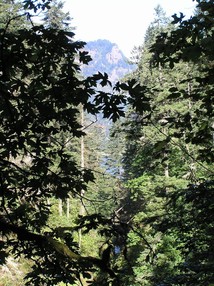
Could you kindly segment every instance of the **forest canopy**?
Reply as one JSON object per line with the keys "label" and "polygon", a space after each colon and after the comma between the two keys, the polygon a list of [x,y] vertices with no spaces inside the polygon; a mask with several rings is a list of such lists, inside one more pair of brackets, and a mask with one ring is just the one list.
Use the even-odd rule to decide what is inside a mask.
{"label": "forest canopy", "polygon": [[[12,258],[24,271],[24,282],[17,280],[18,285],[135,285],[156,286],[164,285],[201,286],[214,284],[214,225],[212,217],[214,212],[213,150],[214,138],[213,106],[214,76],[214,6],[213,0],[197,0],[197,7],[191,19],[185,19],[183,14],[173,16],[173,21],[169,20],[160,6],[155,9],[156,17],[147,30],[144,42],[135,56],[136,70],[119,82],[112,84],[107,74],[99,71],[91,76],[83,77],[81,64],[90,64],[91,57],[84,49],[84,42],[74,40],[74,31],[69,13],[63,12],[63,3],[56,0],[41,0],[10,1],[0,0],[0,95],[1,99],[0,112],[0,256],[1,272]],[[102,126],[96,125],[98,116],[111,121],[110,139]],[[15,285],[7,276],[0,284]]]}

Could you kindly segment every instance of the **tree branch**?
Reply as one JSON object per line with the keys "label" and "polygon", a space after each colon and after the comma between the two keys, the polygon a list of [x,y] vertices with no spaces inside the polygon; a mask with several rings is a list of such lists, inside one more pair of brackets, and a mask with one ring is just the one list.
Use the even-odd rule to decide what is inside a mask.
{"label": "tree branch", "polygon": [[4,232],[6,233],[11,232],[17,235],[18,240],[23,241],[31,241],[43,248],[44,248],[45,245],[50,246],[59,254],[66,258],[67,258],[71,261],[77,261],[82,262],[91,263],[99,268],[104,272],[108,273],[112,278],[116,278],[116,276],[114,272],[109,268],[103,260],[98,258],[87,256],[82,256],[74,252],[65,244],[51,237],[31,232],[22,227],[6,222],[4,218],[0,218],[0,231]]}

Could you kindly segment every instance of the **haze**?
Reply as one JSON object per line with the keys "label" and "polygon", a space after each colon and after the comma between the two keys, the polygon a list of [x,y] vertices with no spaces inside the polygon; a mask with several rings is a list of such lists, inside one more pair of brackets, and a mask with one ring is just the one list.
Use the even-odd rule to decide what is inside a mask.
{"label": "haze", "polygon": [[176,13],[183,12],[186,16],[190,16],[194,9],[195,3],[191,0],[149,0],[151,1],[136,0],[65,0],[65,10],[70,12],[71,17],[73,18],[72,25],[76,27],[76,40],[90,41],[100,39],[107,39],[114,43],[116,43],[126,56],[129,57],[134,46],[138,46],[143,43],[145,31],[154,17],[154,9],[159,3],[165,11],[168,17]]}

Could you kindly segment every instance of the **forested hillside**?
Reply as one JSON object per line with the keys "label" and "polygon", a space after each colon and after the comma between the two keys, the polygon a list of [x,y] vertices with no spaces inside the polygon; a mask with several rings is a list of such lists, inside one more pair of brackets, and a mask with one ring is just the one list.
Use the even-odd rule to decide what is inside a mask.
{"label": "forested hillside", "polygon": [[89,76],[98,71],[107,73],[111,82],[115,82],[122,78],[136,68],[134,65],[129,63],[127,58],[122,53],[117,45],[107,40],[103,40],[99,39],[100,40],[88,42],[85,46],[85,49],[89,54],[91,56],[92,60],[89,65],[83,65],[83,75]]}
{"label": "forested hillside", "polygon": [[131,286],[214,286],[214,179],[213,157],[214,135],[213,108],[214,76],[214,0],[197,0],[197,7],[191,19],[185,19],[183,14],[174,15],[172,19],[167,18],[161,6],[156,6],[154,19],[148,27],[144,41],[133,56],[134,69],[128,63],[116,45],[104,40],[87,43],[74,40],[74,30],[70,14],[63,12],[63,2],[56,0],[28,0],[10,1],[0,0],[0,94],[1,100],[0,115],[0,285],[9,286],[27,285],[32,286],[74,285]]}
{"label": "forested hillside", "polygon": [[123,285],[213,285],[214,279],[214,248],[213,216],[214,212],[213,181],[214,170],[213,165],[213,73],[213,50],[214,46],[213,29],[213,20],[214,10],[213,1],[198,1],[198,5],[194,16],[189,20],[184,20],[182,15],[174,15],[172,24],[159,5],[155,10],[156,15],[154,20],[147,29],[145,40],[138,58],[138,68],[130,77],[137,80],[144,90],[137,104],[134,108],[130,106],[125,119],[121,121],[120,125],[115,127],[113,134],[121,133],[125,139],[121,161],[124,170],[122,178],[126,191],[121,204],[121,216],[129,227],[126,238],[126,244],[120,247],[127,252],[120,267],[127,274],[120,277]]}

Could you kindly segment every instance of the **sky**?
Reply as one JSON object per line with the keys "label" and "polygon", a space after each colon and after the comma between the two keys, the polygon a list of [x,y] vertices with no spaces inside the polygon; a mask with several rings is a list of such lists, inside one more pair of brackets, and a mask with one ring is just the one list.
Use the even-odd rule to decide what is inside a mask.
{"label": "sky", "polygon": [[196,4],[191,0],[64,0],[64,7],[65,11],[69,11],[72,18],[71,25],[76,27],[75,33],[76,35],[76,40],[82,40],[86,42],[101,39],[106,39],[118,45],[126,57],[130,57],[133,47],[138,46],[143,44],[145,32],[148,26],[154,18],[154,9],[159,3],[169,17],[175,13],[183,12],[187,17],[191,15]]}

